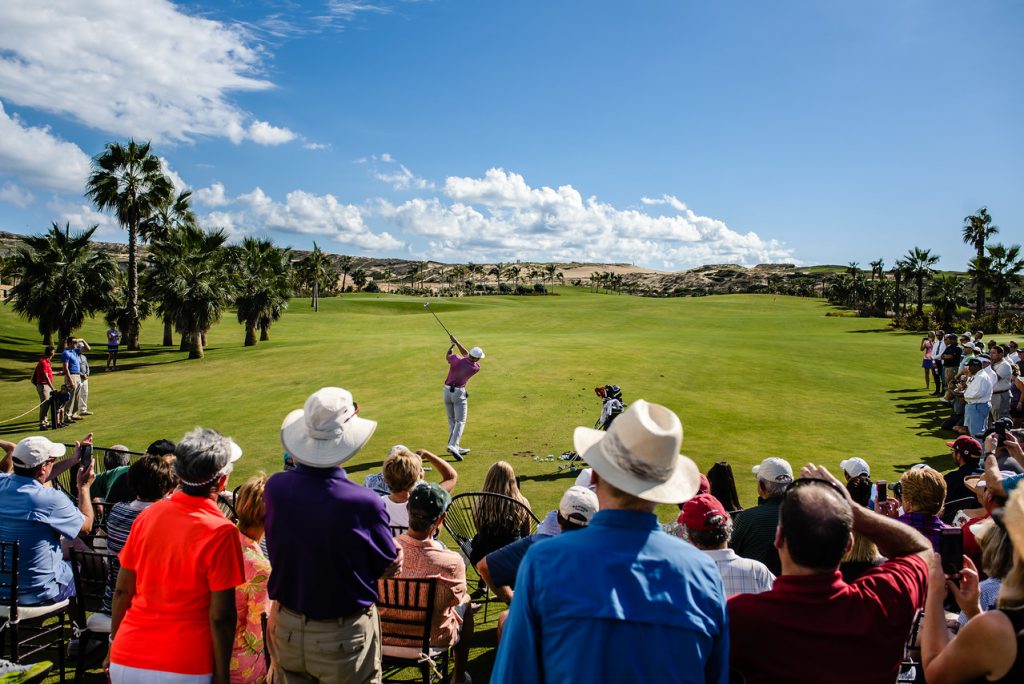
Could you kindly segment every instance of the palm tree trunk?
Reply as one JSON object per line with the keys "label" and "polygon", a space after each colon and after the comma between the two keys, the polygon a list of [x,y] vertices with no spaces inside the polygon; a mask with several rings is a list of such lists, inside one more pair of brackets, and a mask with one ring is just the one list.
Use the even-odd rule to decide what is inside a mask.
{"label": "palm tree trunk", "polygon": [[995,299],[994,304],[994,328],[993,333],[997,333],[1000,331],[999,326],[1001,303],[1000,299]]}
{"label": "palm tree trunk", "polygon": [[186,333],[183,332],[180,337],[179,351],[185,351],[189,349],[190,345],[190,336]]}
{"label": "palm tree trunk", "polygon": [[203,331],[200,336],[201,338],[201,343],[203,347],[209,346],[207,344],[207,336],[206,331]]}
{"label": "palm tree trunk", "polygon": [[265,323],[261,323],[260,328],[260,341],[269,341],[269,329],[270,325]]}
{"label": "palm tree trunk", "polygon": [[[983,280],[979,279],[977,286],[976,303],[976,316],[980,317],[984,315],[986,306],[985,297],[985,286]],[[983,264],[984,254],[984,245],[982,241],[978,246],[977,251],[977,264],[980,268]]]}
{"label": "palm tree trunk", "polygon": [[128,260],[129,269],[128,276],[128,322],[127,349],[131,351],[139,349],[139,331],[140,325],[138,303],[138,279],[137,256],[137,221],[134,217],[129,222],[128,233],[129,231]]}
{"label": "palm tree trunk", "polygon": [[169,318],[165,318],[163,322],[163,337],[162,346],[173,346],[173,330],[171,321]]}
{"label": "palm tree trunk", "polygon": [[919,315],[923,315],[923,278],[917,278],[917,311]]}
{"label": "palm tree trunk", "polygon": [[203,335],[201,334],[194,333],[190,335],[191,345],[190,343],[189,359],[200,359],[204,357]]}
{"label": "palm tree trunk", "polygon": [[245,323],[245,335],[244,346],[256,346],[258,342],[256,331],[256,324]]}
{"label": "palm tree trunk", "polygon": [[48,330],[43,337],[43,342],[44,346],[53,346],[53,332]]}

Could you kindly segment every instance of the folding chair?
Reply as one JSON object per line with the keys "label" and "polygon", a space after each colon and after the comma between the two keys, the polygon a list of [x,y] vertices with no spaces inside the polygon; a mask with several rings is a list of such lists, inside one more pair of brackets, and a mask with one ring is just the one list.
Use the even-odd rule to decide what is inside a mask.
{"label": "folding chair", "polygon": [[70,601],[66,599],[50,605],[40,606],[19,606],[19,541],[0,541],[0,591],[8,594],[9,598],[0,602],[0,653],[2,649],[4,630],[9,634],[9,657],[14,663],[22,664],[32,657],[49,648],[56,648],[60,681],[65,682],[65,650],[66,646],[65,619],[69,614]]}
{"label": "folding chair", "polygon": [[487,621],[490,598],[490,592],[470,561],[473,554],[473,541],[479,532],[474,513],[482,502],[488,499],[499,502],[513,512],[521,510],[528,514],[529,526],[529,534],[535,533],[540,521],[529,508],[517,500],[501,494],[486,492],[468,492],[454,496],[446,514],[444,524],[445,530],[451,535],[465,559],[467,566],[467,580],[470,567],[477,576],[477,591],[473,593],[475,597],[482,592],[481,599],[485,606],[484,620]]}
{"label": "folding chair", "polygon": [[[398,672],[409,667],[417,667],[420,671],[423,684],[430,684],[435,681],[447,683],[450,654],[450,647],[431,647],[430,642],[437,584],[437,579],[390,578],[378,580],[378,606],[382,637],[382,664]],[[397,681],[392,678],[383,681]]]}
{"label": "folding chair", "polygon": [[105,641],[109,639],[111,628],[111,617],[101,612],[102,602],[107,584],[112,575],[111,560],[115,557],[105,553],[81,550],[73,548],[71,552],[71,561],[76,590],[76,609],[73,618],[76,634],[79,639],[75,681],[81,682],[86,668],[87,645],[91,641]]}
{"label": "folding chair", "polygon": [[393,537],[397,537],[407,532],[409,528],[407,527],[409,526],[390,525],[391,532]]}

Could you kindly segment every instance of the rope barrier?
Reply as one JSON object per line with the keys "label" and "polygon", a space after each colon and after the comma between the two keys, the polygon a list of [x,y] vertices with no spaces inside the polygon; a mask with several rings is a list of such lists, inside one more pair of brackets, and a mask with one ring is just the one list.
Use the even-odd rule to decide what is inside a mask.
{"label": "rope barrier", "polygon": [[8,423],[23,417],[37,410],[45,403],[49,403],[49,400],[47,400],[38,404],[24,413],[14,417],[6,420],[0,421],[0,424]]}

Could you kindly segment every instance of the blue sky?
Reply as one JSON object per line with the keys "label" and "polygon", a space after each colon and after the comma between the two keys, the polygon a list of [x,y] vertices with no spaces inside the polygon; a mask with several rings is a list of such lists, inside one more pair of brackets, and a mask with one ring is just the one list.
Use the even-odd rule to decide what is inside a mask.
{"label": "blue sky", "polygon": [[89,160],[109,140],[150,139],[179,184],[193,189],[202,221],[237,235],[271,235],[277,243],[305,249],[315,240],[331,252],[454,261],[570,260],[623,261],[672,270],[704,263],[786,261],[810,264],[894,259],[915,245],[930,248],[954,269],[970,256],[958,236],[963,216],[987,204],[1006,242],[1021,242],[1024,84],[1024,7],[1011,0],[969,3],[946,1],[778,2],[604,1],[336,0],[171,3],[163,0],[44,0],[0,6],[0,229],[36,233],[55,220],[79,227],[98,223],[104,239],[125,240],[125,233],[81,197]]}

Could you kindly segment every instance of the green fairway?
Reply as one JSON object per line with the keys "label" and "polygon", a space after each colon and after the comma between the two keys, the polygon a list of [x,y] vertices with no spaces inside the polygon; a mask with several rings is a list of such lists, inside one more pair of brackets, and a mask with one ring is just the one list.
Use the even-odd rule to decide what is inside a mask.
{"label": "green fairway", "polygon": [[[751,466],[766,456],[783,456],[795,464],[818,460],[835,469],[840,458],[860,454],[872,464],[874,476],[890,478],[913,463],[924,461],[943,469],[952,465],[936,425],[945,408],[923,392],[917,334],[889,332],[885,320],[824,316],[830,307],[818,300],[754,295],[677,299],[645,299],[562,288],[558,297],[486,297],[432,301],[432,307],[467,346],[479,344],[487,353],[482,372],[470,383],[470,412],[464,443],[474,451],[458,468],[462,492],[478,488],[490,463],[507,459],[524,478],[523,490],[539,512],[552,508],[571,477],[554,475],[557,464],[532,460],[571,449],[574,426],[592,426],[601,409],[592,387],[607,383],[621,384],[627,402],[640,398],[668,405],[682,417],[685,433],[683,449],[705,471],[716,460],[730,460],[736,469],[743,504],[755,503]],[[347,468],[358,479],[378,468],[390,445],[400,443],[444,453],[447,430],[441,398],[447,339],[420,299],[391,296],[349,295],[322,301],[316,314],[299,298],[271,331],[272,339],[254,348],[243,348],[243,328],[227,318],[210,332],[207,359],[188,362],[185,353],[155,345],[162,331],[154,319],[143,325],[143,352],[122,354],[121,371],[104,373],[103,322],[91,321],[81,333],[93,343],[90,409],[97,413],[78,426],[56,432],[66,442],[88,429],[102,446],[119,441],[140,450],[157,437],[176,439],[195,425],[213,426],[235,437],[246,451],[233,479],[236,484],[256,470],[278,470],[282,451],[277,433],[282,419],[319,386],[338,385],[352,390],[364,416],[380,421],[375,436]],[[19,414],[36,402],[29,378],[40,347],[34,326],[16,317],[6,305],[0,308],[0,378],[3,400],[0,421]],[[34,431],[29,418],[0,425],[0,434],[13,441]]]}

